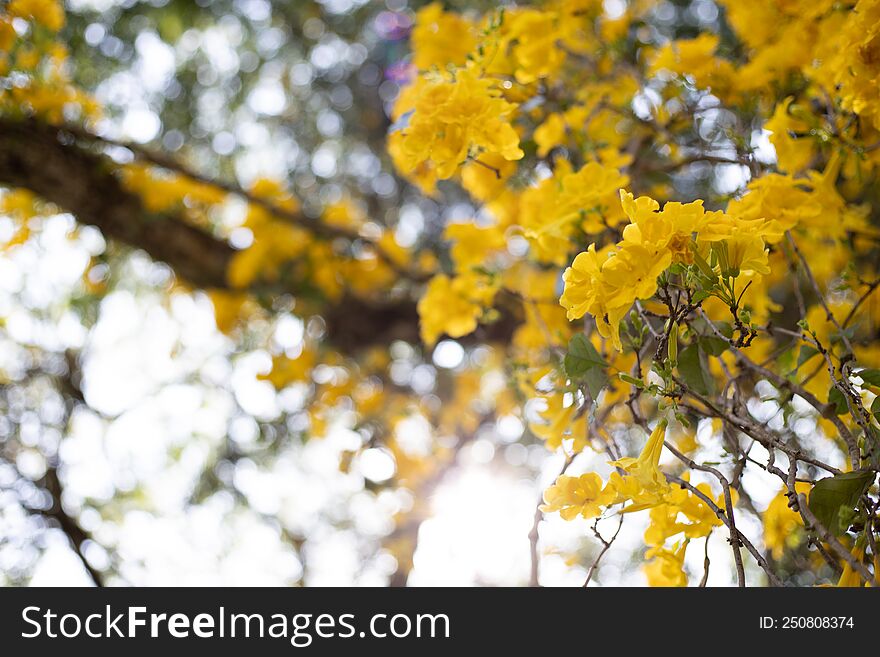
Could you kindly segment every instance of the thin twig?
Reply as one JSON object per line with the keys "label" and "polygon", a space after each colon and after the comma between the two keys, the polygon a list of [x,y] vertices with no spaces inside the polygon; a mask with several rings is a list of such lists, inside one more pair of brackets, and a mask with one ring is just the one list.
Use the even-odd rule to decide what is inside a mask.
{"label": "thin twig", "polygon": [[592,578],[598,567],[599,563],[605,554],[610,548],[618,536],[622,526],[624,518],[623,514],[618,514],[619,518],[619,523],[615,532],[611,538],[607,540],[602,536],[597,527],[598,519],[593,523],[592,530],[595,535],[604,546],[593,562],[589,570],[583,585],[584,589],[588,586]]}

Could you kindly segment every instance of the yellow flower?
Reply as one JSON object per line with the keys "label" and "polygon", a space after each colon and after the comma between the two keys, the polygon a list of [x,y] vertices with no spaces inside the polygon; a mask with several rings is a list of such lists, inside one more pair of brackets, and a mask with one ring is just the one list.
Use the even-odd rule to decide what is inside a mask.
{"label": "yellow flower", "polygon": [[[667,539],[681,533],[688,539],[702,538],[710,534],[714,528],[720,526],[722,522],[708,504],[690,490],[683,488],[672,488],[664,497],[664,503],[654,507],[650,512],[651,523],[644,534],[646,544],[650,546],[662,546]],[[714,499],[709,483],[701,483],[696,488],[710,499]],[[719,508],[725,509],[723,492],[714,501]],[[736,504],[736,492],[731,490],[732,503]],[[680,522],[682,514],[689,522]],[[682,477],[687,480],[687,473]]]}
{"label": "yellow flower", "polygon": [[793,97],[789,97],[777,105],[773,115],[765,125],[765,129],[771,132],[770,140],[776,151],[778,165],[780,170],[792,173],[796,173],[807,167],[813,158],[817,143],[809,134],[809,125],[803,120],[793,114],[796,108],[792,108]]}
{"label": "yellow flower", "polygon": [[680,547],[676,546],[671,550],[661,547],[651,548],[646,554],[646,558],[652,560],[644,566],[643,570],[647,577],[649,586],[654,587],[685,587],[688,583],[688,579],[684,569],[684,559],[688,543],[686,540]]}
{"label": "yellow flower", "polygon": [[[718,237],[724,239],[734,232],[742,230],[758,233],[769,245],[783,239],[785,231],[797,228],[816,231],[826,237],[833,239],[842,239],[848,230],[865,230],[866,225],[864,208],[848,205],[835,186],[844,160],[836,153],[829,160],[823,172],[809,171],[809,178],[796,178],[790,175],[767,174],[751,181],[744,196],[728,203],[727,214],[736,219],[728,226],[726,234]],[[700,233],[702,239],[713,239],[707,235]]]}
{"label": "yellow flower", "polygon": [[671,252],[673,262],[693,263],[693,253],[690,245],[694,234],[699,232],[711,221],[716,220],[721,213],[708,213],[704,210],[702,199],[686,204],[675,202],[667,202],[659,212],[659,203],[648,197],[641,197],[634,199],[633,195],[621,189],[620,194],[621,205],[632,222],[623,230],[623,244],[640,244],[653,253],[655,259],[667,250]]}
{"label": "yellow flower", "polygon": [[5,190],[0,198],[0,211],[4,214],[13,214],[19,219],[24,222],[33,217],[38,215],[39,212],[37,208],[38,199],[31,191],[24,189],[12,189]]}
{"label": "yellow flower", "polygon": [[650,519],[650,524],[646,530],[644,536],[645,544],[651,546],[661,546],[665,543],[666,539],[682,532],[684,528],[683,524],[677,521],[679,514],[679,507],[675,504],[661,504],[651,509],[649,513]]}
{"label": "yellow flower", "polygon": [[519,147],[519,136],[507,120],[516,107],[502,98],[494,80],[480,77],[475,66],[469,63],[466,67],[457,69],[452,77],[441,75],[425,78],[406,126],[401,129],[398,163],[406,174],[414,171],[422,164],[429,163],[440,179],[450,178],[468,157],[485,151],[499,154],[506,160],[520,160],[524,153]]}
{"label": "yellow flower", "polygon": [[285,356],[277,356],[273,358],[271,372],[258,375],[258,380],[267,380],[277,389],[282,389],[289,384],[297,382],[308,382],[310,373],[317,363],[317,355],[313,350],[304,349],[298,357],[292,358]]}
{"label": "yellow flower", "polygon": [[[687,518],[690,522],[683,527],[686,538],[700,538],[708,535],[714,527],[723,525],[721,520],[704,500],[685,489],[678,489],[682,494],[676,503],[678,508]],[[712,490],[708,483],[700,483],[695,487],[710,499],[713,499]],[[714,500],[716,506],[723,510],[726,506],[722,491]],[[730,489],[731,501],[735,506],[737,500],[737,493],[735,489]]]}
{"label": "yellow flower", "polygon": [[6,8],[10,15],[33,20],[42,25],[53,32],[58,32],[64,25],[65,19],[64,10],[60,2],[56,0],[12,0]]}
{"label": "yellow flower", "polygon": [[524,229],[526,237],[532,242],[537,258],[543,262],[565,263],[571,240],[578,228],[588,234],[598,234],[622,218],[617,198],[619,188],[630,180],[615,166],[607,166],[597,161],[590,161],[574,173],[568,160],[560,160],[552,177],[525,191],[520,198],[520,222]]}
{"label": "yellow flower", "polygon": [[672,41],[657,51],[651,63],[650,72],[655,74],[661,71],[668,71],[678,75],[691,77],[699,88],[711,88],[716,95],[723,95],[729,92],[735,77],[735,70],[729,61],[718,58],[715,54],[719,41],[719,36],[711,34],[703,34],[693,39]]}
{"label": "yellow flower", "polygon": [[[772,500],[763,514],[764,542],[774,559],[778,560],[783,556],[785,549],[797,546],[802,538],[801,529],[803,525],[800,514],[789,507],[789,499],[786,495],[787,489],[783,488]],[[808,483],[796,483],[796,491],[800,494],[808,494],[811,487]]]}
{"label": "yellow flower", "polygon": [[[667,424],[665,418],[657,424],[638,458],[625,457],[609,463],[619,469],[611,474],[606,489],[609,493],[613,493],[613,504],[631,503],[623,509],[621,513],[631,513],[670,502],[670,495],[673,491],[659,467],[659,460],[661,455]],[[623,471],[622,476],[619,471]]]}
{"label": "yellow flower", "polygon": [[563,35],[562,29],[565,19],[556,12],[542,11],[535,9],[523,9],[512,14],[509,37],[514,44],[511,52],[516,63],[515,76],[520,83],[527,84],[556,71],[562,64],[566,58],[565,50],[559,47],[557,43]]}
{"label": "yellow flower", "polygon": [[841,61],[835,63],[836,82],[840,85],[840,91],[843,107],[852,111],[871,121],[875,128],[880,129],[880,92],[877,81],[880,76],[880,3],[876,0],[859,0],[854,9],[849,16],[843,30],[843,41],[840,48]]}
{"label": "yellow flower", "polygon": [[620,512],[625,513],[640,511],[648,508],[652,508],[665,503],[666,495],[649,491],[643,487],[636,477],[621,474],[617,471],[612,472],[606,485],[606,490],[615,495],[609,505],[623,504],[627,502],[633,502]]}
{"label": "yellow flower", "polygon": [[564,290],[559,303],[566,309],[568,320],[578,319],[589,312],[595,316],[600,311],[600,301],[598,293],[602,285],[602,266],[607,260],[611,254],[612,248],[607,246],[597,253],[595,244],[591,244],[586,251],[577,255],[571,265],[563,272]]}
{"label": "yellow flower", "polygon": [[476,329],[479,318],[494,296],[496,287],[488,283],[487,278],[476,274],[465,274],[451,279],[445,275],[440,274],[433,277],[417,306],[420,322],[421,337],[426,345],[432,346],[443,333],[455,338],[466,335]]}
{"label": "yellow flower", "polygon": [[651,297],[657,289],[656,279],[671,263],[671,252],[646,243],[631,242],[625,244],[603,266],[602,272],[604,280],[615,291],[607,300],[610,306],[625,305],[629,306],[637,298],[645,299]]}
{"label": "yellow flower", "polygon": [[544,492],[544,498],[545,504],[541,506],[541,510],[546,513],[559,511],[562,518],[568,520],[581,516],[586,519],[601,515],[602,507],[608,504],[612,497],[611,493],[603,489],[601,477],[595,473],[589,473],[577,477],[562,475],[557,478],[556,482]]}
{"label": "yellow flower", "polygon": [[474,161],[470,161],[462,167],[461,174],[462,186],[477,200],[485,202],[493,201],[505,191],[507,182],[510,177],[516,170],[516,161],[509,161],[499,154],[486,152],[479,155]]}
{"label": "yellow flower", "polygon": [[[863,587],[865,583],[859,573],[850,566],[849,562],[844,561],[843,570],[837,584],[837,587]],[[865,549],[858,546],[851,552],[852,556],[857,562],[861,562],[864,557]]]}
{"label": "yellow flower", "polygon": [[[658,276],[674,262],[693,262],[693,237],[711,223],[717,221],[723,213],[706,213],[701,201],[685,204],[670,202],[660,211],[659,203],[648,197],[635,198],[622,188],[619,192],[620,204],[630,223],[623,229],[623,239],[614,247],[607,247],[597,253],[593,244],[586,252],[578,254],[563,275],[565,286],[560,302],[566,309],[569,320],[577,319],[588,313],[595,317],[599,333],[604,337],[610,338],[618,351],[622,350],[618,326],[636,300],[649,298],[656,293]],[[757,263],[755,254],[748,250],[749,264]]]}
{"label": "yellow flower", "polygon": [[235,328],[239,322],[245,319],[259,307],[247,294],[219,289],[212,289],[207,291],[214,308],[215,320],[218,330],[229,335]]}
{"label": "yellow flower", "polygon": [[473,223],[453,223],[448,225],[444,232],[444,237],[453,242],[450,252],[456,271],[462,273],[475,266],[487,264],[489,256],[494,252],[504,248],[506,241],[503,231],[499,225],[484,227],[477,226]]}
{"label": "yellow flower", "polygon": [[742,273],[769,274],[768,255],[762,238],[758,235],[741,231],[734,234],[722,243],[726,253],[726,259],[730,276],[737,277]]}
{"label": "yellow flower", "polygon": [[645,491],[652,493],[667,493],[671,488],[667,481],[665,476],[659,468],[659,462],[663,447],[666,429],[668,422],[664,419],[658,422],[638,458],[625,457],[611,462],[612,465],[625,471],[628,476],[634,478]]}
{"label": "yellow flower", "polygon": [[616,350],[622,351],[622,345],[619,335],[619,323],[626,315],[636,299],[651,297],[656,290],[656,277],[671,264],[671,254],[667,251],[655,257],[651,250],[637,243],[632,243],[615,251],[613,247],[607,247],[597,253],[593,244],[587,251],[579,254],[563,274],[564,290],[559,302],[566,309],[569,320],[578,319],[588,312],[596,318],[597,328],[602,336],[611,339]]}
{"label": "yellow flower", "polygon": [[562,114],[554,113],[549,115],[546,119],[533,133],[533,138],[538,147],[537,151],[538,157],[546,157],[550,150],[564,142],[566,138],[566,124]]}
{"label": "yellow flower", "polygon": [[579,418],[575,419],[575,414],[579,407],[574,402],[565,407],[565,396],[561,394],[555,394],[546,398],[547,402],[547,409],[539,414],[543,419],[548,421],[548,424],[533,422],[529,424],[530,430],[537,436],[545,441],[548,449],[554,450],[560,447],[565,438],[574,438],[573,451],[580,451],[586,443],[586,413]]}
{"label": "yellow flower", "polygon": [[443,68],[448,64],[463,65],[468,55],[476,46],[476,40],[473,34],[473,26],[465,19],[456,13],[444,12],[440,2],[433,2],[417,11],[415,25],[410,38],[413,52],[413,62],[417,68],[424,70],[435,66]]}

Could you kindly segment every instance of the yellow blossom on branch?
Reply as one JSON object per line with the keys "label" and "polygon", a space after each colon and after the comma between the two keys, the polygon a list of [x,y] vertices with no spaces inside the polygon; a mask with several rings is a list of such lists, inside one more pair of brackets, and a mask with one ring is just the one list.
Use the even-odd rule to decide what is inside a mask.
{"label": "yellow blossom on branch", "polygon": [[470,156],[476,156],[485,151],[499,154],[506,160],[518,160],[524,156],[519,146],[519,136],[508,120],[517,106],[503,99],[494,79],[482,77],[474,65],[470,64],[449,74],[433,74],[426,79],[406,124],[400,128],[400,146],[398,164],[404,172],[412,172],[422,164],[429,163],[439,179],[450,178]]}
{"label": "yellow blossom on branch", "polygon": [[546,513],[558,511],[563,519],[570,520],[577,517],[590,518],[600,515],[603,507],[611,500],[613,493],[604,489],[601,477],[593,472],[577,477],[562,475],[544,493],[544,500],[545,504],[541,506],[541,510]]}

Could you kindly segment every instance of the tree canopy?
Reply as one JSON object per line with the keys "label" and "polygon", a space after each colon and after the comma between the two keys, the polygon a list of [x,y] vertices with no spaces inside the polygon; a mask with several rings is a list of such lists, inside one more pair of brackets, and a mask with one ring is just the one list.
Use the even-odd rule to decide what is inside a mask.
{"label": "tree canopy", "polygon": [[[95,584],[155,582],[185,569],[169,555],[191,539],[207,581],[403,584],[429,582],[441,489],[459,491],[454,513],[474,515],[455,532],[490,526],[515,558],[507,572],[463,574],[465,583],[880,586],[880,292],[880,0],[550,0],[531,2],[202,1],[10,0],[0,10],[0,529],[0,583],[30,582],[59,534]],[[464,474],[484,471],[527,490],[525,514],[488,501],[497,478],[469,488]],[[145,533],[169,538],[168,555],[138,541]],[[333,580],[333,558],[351,564]]]}

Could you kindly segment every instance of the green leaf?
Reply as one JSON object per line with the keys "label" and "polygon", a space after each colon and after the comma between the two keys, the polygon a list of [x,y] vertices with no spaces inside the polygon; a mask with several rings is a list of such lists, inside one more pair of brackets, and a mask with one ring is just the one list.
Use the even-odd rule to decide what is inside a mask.
{"label": "green leaf", "polygon": [[717,275],[695,247],[695,245],[692,245],[692,249],[694,254],[694,259],[699,269],[708,280],[717,280]]}
{"label": "green leaf", "polygon": [[786,350],[776,358],[776,366],[778,371],[783,371],[793,373],[795,372],[795,354],[793,350]]}
{"label": "green leaf", "polygon": [[846,400],[842,392],[836,387],[832,386],[829,390],[828,397],[828,403],[834,405],[834,411],[836,415],[845,415],[850,411]]}
{"label": "green leaf", "polygon": [[700,351],[698,343],[693,343],[680,352],[678,363],[678,372],[688,387],[702,395],[710,395],[714,389],[714,382],[708,370],[705,354]]}
{"label": "green leaf", "polygon": [[795,370],[799,369],[802,365],[808,361],[814,356],[820,352],[813,347],[809,345],[803,345],[800,350]]}
{"label": "green leaf", "polygon": [[875,473],[869,472],[849,472],[822,479],[816,482],[810,493],[808,503],[809,508],[819,522],[831,532],[838,536],[846,532],[851,514],[857,505],[860,497],[874,480]]}
{"label": "green leaf", "polygon": [[564,358],[563,365],[566,375],[573,380],[582,381],[586,384],[593,398],[596,398],[608,381],[606,371],[607,363],[584,334],[577,334],[569,342],[568,352]]}
{"label": "green leaf", "polygon": [[[624,373],[619,373],[618,375],[621,380],[632,385],[634,385],[638,388],[643,389],[645,385],[644,381],[641,380]],[[880,399],[880,397],[877,398]]]}
{"label": "green leaf", "polygon": [[[880,431],[872,425],[868,425],[868,431],[865,436],[863,461],[867,463],[871,467],[876,470],[880,469]],[[875,403],[877,410],[875,416],[880,422],[880,404]]]}
{"label": "green leaf", "polygon": [[718,356],[720,355],[729,349],[730,345],[726,340],[713,336],[704,336],[699,339],[701,349],[712,356]]}
{"label": "green leaf", "polygon": [[727,338],[732,338],[734,332],[733,325],[727,322],[716,322],[715,326],[718,331]]}
{"label": "green leaf", "polygon": [[589,371],[594,368],[602,368],[607,367],[607,364],[589,340],[584,334],[577,334],[570,340],[567,353],[564,359],[564,364],[565,373],[571,378],[581,378]]}
{"label": "green leaf", "polygon": [[880,369],[865,369],[855,373],[867,384],[873,386],[880,387]]}
{"label": "green leaf", "polygon": [[853,340],[855,333],[855,327],[850,327],[840,332],[834,333],[831,337],[831,344],[839,344],[844,343],[844,337],[849,340]]}
{"label": "green leaf", "polygon": [[677,323],[673,323],[669,332],[667,345],[668,349],[668,359],[673,366],[677,362],[678,350],[679,327]]}
{"label": "green leaf", "polygon": [[880,421],[880,396],[877,396],[872,403],[871,409],[871,413],[876,417],[879,423]]}
{"label": "green leaf", "polygon": [[599,367],[595,367],[587,371],[583,378],[587,385],[593,400],[596,400],[601,391],[609,381],[605,370]]}

